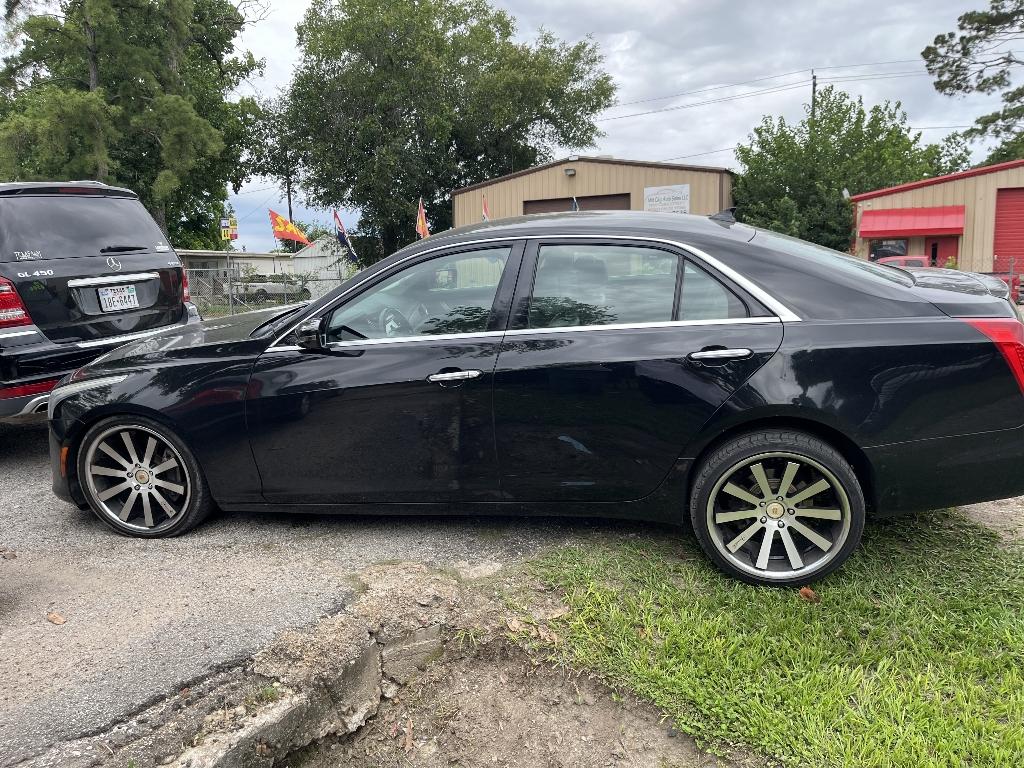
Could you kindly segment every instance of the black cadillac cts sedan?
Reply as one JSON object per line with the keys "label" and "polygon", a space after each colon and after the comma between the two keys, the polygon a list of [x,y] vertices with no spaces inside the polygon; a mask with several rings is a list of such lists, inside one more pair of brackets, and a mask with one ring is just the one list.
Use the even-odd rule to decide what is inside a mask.
{"label": "black cadillac cts sedan", "polygon": [[816,579],[838,567],[858,545],[866,515],[932,508],[1024,494],[1024,328],[1011,305],[968,277],[913,275],[730,221],[665,214],[583,212],[503,220],[450,231],[401,250],[310,305],[215,320],[140,340],[112,351],[63,380],[49,400],[54,489],[121,533],[150,538],[180,534],[196,526],[212,509],[329,512],[595,515],[691,523],[706,554],[723,571],[749,582],[789,585]]}

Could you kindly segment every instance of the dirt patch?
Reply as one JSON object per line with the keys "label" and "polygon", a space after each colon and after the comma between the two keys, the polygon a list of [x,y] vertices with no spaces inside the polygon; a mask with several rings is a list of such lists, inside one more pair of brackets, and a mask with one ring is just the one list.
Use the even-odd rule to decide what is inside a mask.
{"label": "dirt patch", "polygon": [[1005,544],[1024,542],[1024,497],[1014,497],[1010,498],[961,507],[961,511],[972,520],[989,528],[996,532]]}
{"label": "dirt patch", "polygon": [[729,766],[736,764],[701,752],[690,739],[663,723],[655,709],[629,698],[618,697],[595,679],[545,665],[516,646],[500,639],[427,668],[421,676],[380,706],[375,717],[351,737],[326,739],[285,761],[292,768],[378,767],[421,766],[425,768],[460,766],[577,766],[584,768],[603,766]]}
{"label": "dirt patch", "polygon": [[[417,765],[422,766],[719,766],[756,763],[743,760],[726,761],[699,751],[691,739],[672,730],[649,705],[616,694],[596,679],[556,667],[522,646],[550,632],[546,622],[564,613],[564,607],[554,594],[496,569],[437,571],[419,563],[398,563],[373,567],[360,575],[365,588],[350,607],[305,629],[282,632],[270,647],[157,701],[99,733],[55,745],[49,751],[23,763],[19,768],[172,765],[181,768],[242,768]],[[506,598],[512,593],[523,612],[517,617],[508,612]]]}

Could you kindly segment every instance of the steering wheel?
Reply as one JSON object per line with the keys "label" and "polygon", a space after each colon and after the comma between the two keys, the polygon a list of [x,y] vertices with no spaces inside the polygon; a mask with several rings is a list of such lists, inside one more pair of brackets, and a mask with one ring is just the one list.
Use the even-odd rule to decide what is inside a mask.
{"label": "steering wheel", "polygon": [[378,328],[383,332],[386,337],[396,337],[414,334],[414,330],[411,324],[405,316],[397,309],[390,306],[386,306],[381,311],[378,317]]}

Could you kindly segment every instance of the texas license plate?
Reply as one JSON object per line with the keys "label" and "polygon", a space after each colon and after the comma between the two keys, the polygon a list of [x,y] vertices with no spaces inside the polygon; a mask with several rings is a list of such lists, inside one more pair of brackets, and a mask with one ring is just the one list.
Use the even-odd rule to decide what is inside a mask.
{"label": "texas license plate", "polygon": [[113,312],[131,309],[140,307],[135,286],[128,285],[126,286],[102,287],[97,289],[101,310],[105,312]]}

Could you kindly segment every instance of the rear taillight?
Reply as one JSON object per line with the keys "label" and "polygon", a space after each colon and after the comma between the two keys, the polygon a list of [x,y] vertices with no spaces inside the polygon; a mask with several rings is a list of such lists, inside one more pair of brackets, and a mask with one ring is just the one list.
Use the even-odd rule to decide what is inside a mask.
{"label": "rear taillight", "polygon": [[30,316],[12,282],[4,278],[0,278],[0,328],[5,328],[32,324]]}
{"label": "rear taillight", "polygon": [[188,276],[187,271],[183,269],[182,274],[183,302],[191,302]]}
{"label": "rear taillight", "polygon": [[42,394],[51,391],[60,379],[51,379],[43,381],[31,383],[4,387],[0,387],[0,399],[6,399],[22,397],[33,395]]}
{"label": "rear taillight", "polygon": [[997,346],[1010,368],[1023,394],[1024,392],[1024,325],[1019,320],[1010,318],[960,318],[987,336]]}

